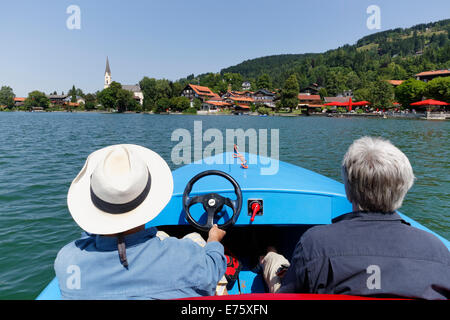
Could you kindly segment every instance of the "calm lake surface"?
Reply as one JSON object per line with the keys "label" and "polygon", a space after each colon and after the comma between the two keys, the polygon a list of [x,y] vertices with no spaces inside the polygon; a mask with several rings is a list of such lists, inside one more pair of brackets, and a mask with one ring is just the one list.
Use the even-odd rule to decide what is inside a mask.
{"label": "calm lake surface", "polygon": [[450,122],[355,118],[220,116],[181,116],[177,115],[58,113],[8,113],[2,112],[0,119],[0,299],[34,299],[54,276],[53,262],[59,249],[70,241],[79,237],[81,231],[71,218],[66,205],[66,195],[72,179],[76,176],[90,153],[98,149],[112,144],[125,143],[139,144],[158,152],[169,164],[172,169],[176,169],[170,158],[172,148],[179,142],[170,141],[173,130],[183,128],[193,132],[194,121],[202,121],[203,132],[209,128],[217,128],[225,135],[225,129],[249,128],[260,129],[279,129],[280,149],[280,160],[301,166],[340,181],[340,165],[343,155],[353,140],[365,135],[381,136],[390,140],[406,154],[411,161],[417,180],[408,194],[400,211],[444,237],[450,240]]}

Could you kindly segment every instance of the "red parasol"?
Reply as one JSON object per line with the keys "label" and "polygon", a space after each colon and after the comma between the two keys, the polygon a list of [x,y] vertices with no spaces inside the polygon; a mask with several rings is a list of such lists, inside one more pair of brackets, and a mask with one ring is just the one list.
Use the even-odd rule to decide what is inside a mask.
{"label": "red parasol", "polygon": [[420,101],[412,103],[409,105],[416,106],[427,106],[444,105],[448,105],[450,104],[442,101],[430,99],[428,99],[426,100]]}
{"label": "red parasol", "polygon": [[353,102],[351,97],[350,96],[349,101],[345,102],[336,102],[338,101],[330,102],[323,105],[328,106],[343,106],[348,107],[349,111],[353,110],[352,109],[352,106],[363,106],[371,104],[369,101],[363,101]]}
{"label": "red parasol", "polygon": [[356,106],[363,106],[371,104],[369,101],[360,101],[358,102],[353,102],[353,105]]}
{"label": "red parasol", "polygon": [[325,103],[324,106],[339,106],[348,105],[345,103],[335,101],[333,102]]}

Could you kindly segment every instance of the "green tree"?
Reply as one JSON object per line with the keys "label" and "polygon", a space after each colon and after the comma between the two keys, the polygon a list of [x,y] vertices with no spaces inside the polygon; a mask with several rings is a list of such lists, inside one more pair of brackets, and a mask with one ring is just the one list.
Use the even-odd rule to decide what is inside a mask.
{"label": "green tree", "polygon": [[302,88],[306,88],[311,82],[309,78],[303,73],[297,76],[300,90],[302,90]]}
{"label": "green tree", "polygon": [[190,108],[190,101],[187,97],[181,96],[180,97],[176,97],[178,98],[178,102],[177,104],[178,108],[180,111],[184,111]]}
{"label": "green tree", "polygon": [[408,77],[408,75],[407,73],[401,65],[394,63],[396,62],[391,62],[384,71],[385,71],[387,79],[404,79]]}
{"label": "green tree", "polygon": [[292,74],[286,81],[283,89],[281,93],[280,107],[285,108],[289,108],[290,111],[298,106],[298,102],[299,86],[296,75]]}
{"label": "green tree", "polygon": [[179,96],[181,95],[183,88],[184,90],[185,85],[178,81],[174,82],[170,82],[171,88],[171,93],[172,97]]}
{"label": "green tree", "polygon": [[193,101],[193,106],[196,110],[200,110],[202,106],[202,102],[199,98],[195,98]]}
{"label": "green tree", "polygon": [[130,91],[122,89],[118,89],[116,97],[115,106],[116,108],[119,113],[127,111],[133,111],[136,109],[138,102],[133,98],[134,94]]}
{"label": "green tree", "polygon": [[123,89],[120,83],[113,81],[110,86],[106,88],[97,94],[97,98],[101,105],[106,109],[115,109],[119,112],[131,111],[135,110],[138,106],[138,102],[133,98],[133,92]]}
{"label": "green tree", "polygon": [[258,113],[264,115],[269,115],[271,111],[270,108],[264,107],[258,107],[257,110]]}
{"label": "green tree", "polygon": [[189,107],[189,108],[183,111],[184,114],[197,114],[197,109]]}
{"label": "green tree", "polygon": [[181,96],[177,96],[179,97],[172,97],[169,101],[169,105],[171,109],[175,111],[182,112],[190,108],[190,101],[188,98]]}
{"label": "green tree", "polygon": [[172,96],[172,92],[170,84],[170,81],[165,79],[158,79],[160,80],[156,80],[156,100],[163,98],[169,98]]}
{"label": "green tree", "polygon": [[68,92],[68,96],[72,97],[71,98],[71,102],[74,102],[74,104],[77,100],[77,96],[81,97],[85,97],[84,93],[83,92],[80,88],[76,88],[74,84],[71,89]]}
{"label": "green tree", "polygon": [[346,79],[345,86],[349,89],[353,91],[361,87],[361,80],[356,73],[357,72],[351,71],[346,75]]}
{"label": "green tree", "polygon": [[447,102],[450,103],[450,77],[437,77],[427,83],[424,90],[424,95],[429,98]]}
{"label": "green tree", "polygon": [[85,109],[88,110],[92,110],[96,108],[96,105],[97,99],[95,95],[95,94],[88,93],[85,97]]}
{"label": "green tree", "polygon": [[100,92],[98,93],[97,98],[99,102],[106,110],[115,109],[116,105],[117,95],[118,91],[122,89],[122,87],[120,83],[113,81],[110,85],[110,86],[104,89]]}
{"label": "green tree", "polygon": [[27,99],[25,99],[24,106],[29,109],[30,109],[34,107],[40,107],[44,109],[48,108],[50,102],[49,98],[44,93],[36,90],[29,93]]}
{"label": "green tree", "polygon": [[223,79],[225,80],[226,85],[230,84],[233,91],[234,90],[238,90],[236,91],[242,90],[242,85],[243,79],[240,73],[226,73],[223,75]]}
{"label": "green tree", "polygon": [[152,78],[144,77],[139,83],[141,89],[143,93],[144,98],[143,105],[143,109],[149,111],[147,110],[152,110],[156,105],[157,96],[156,79]]}
{"label": "green tree", "polygon": [[0,90],[0,106],[4,105],[10,108],[14,107],[14,101],[15,95],[12,88],[8,86],[2,86]]}
{"label": "green tree", "polygon": [[372,104],[372,106],[379,108],[387,108],[392,106],[394,98],[394,90],[392,86],[388,82],[383,80],[379,80],[374,83],[370,86],[369,91],[369,95],[370,99],[369,100]]}
{"label": "green tree", "polygon": [[170,108],[170,101],[168,98],[164,97],[159,99],[158,100],[156,103],[156,107],[155,105],[154,112],[157,113],[166,112],[166,110]]}
{"label": "green tree", "polygon": [[413,79],[412,78],[405,81],[400,85],[395,88],[395,97],[396,101],[400,103],[403,107],[407,107],[412,103],[422,100],[425,91],[426,85],[425,83],[419,80]]}
{"label": "green tree", "polygon": [[269,90],[273,87],[272,86],[271,80],[268,74],[264,73],[257,79],[257,84],[256,84],[258,89],[264,89]]}
{"label": "green tree", "polygon": [[180,85],[174,85],[171,81],[164,79],[157,79],[145,77],[139,82],[139,84],[144,96],[143,107],[144,110],[151,110],[155,108],[158,100],[162,98],[170,98],[179,95],[182,89]]}
{"label": "green tree", "polygon": [[366,87],[355,90],[353,93],[354,99],[356,101],[370,101],[371,97],[371,93],[369,88]]}
{"label": "green tree", "polygon": [[347,80],[347,72],[341,68],[333,68],[328,70],[326,77],[326,83],[325,81],[326,88],[328,93],[334,95],[340,94],[349,89],[346,84]]}
{"label": "green tree", "polygon": [[76,89],[74,84],[73,86],[68,92],[68,96],[71,96],[71,102],[73,102],[73,103],[77,101],[76,97],[77,95]]}
{"label": "green tree", "polygon": [[322,99],[327,96],[328,96],[328,94],[327,89],[322,87],[323,88],[320,88],[318,92],[320,96]]}

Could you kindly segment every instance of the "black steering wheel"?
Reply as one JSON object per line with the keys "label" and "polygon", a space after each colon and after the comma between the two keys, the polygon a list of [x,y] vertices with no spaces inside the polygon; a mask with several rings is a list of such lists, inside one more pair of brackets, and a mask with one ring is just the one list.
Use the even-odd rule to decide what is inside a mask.
{"label": "black steering wheel", "polygon": [[[199,230],[207,232],[213,225],[214,218],[222,209],[224,205],[230,207],[233,211],[232,217],[224,223],[217,226],[222,229],[225,229],[235,224],[242,208],[242,192],[238,183],[227,173],[217,170],[208,170],[200,173],[193,177],[187,184],[183,194],[183,206],[186,216],[187,221],[193,226]],[[194,184],[200,179],[207,176],[213,175],[220,176],[228,180],[233,185],[237,200],[232,200],[226,197],[221,196],[216,193],[212,193],[191,197],[189,195]],[[192,218],[190,211],[190,207],[197,203],[201,203],[207,214],[207,222],[204,224],[200,224]]]}

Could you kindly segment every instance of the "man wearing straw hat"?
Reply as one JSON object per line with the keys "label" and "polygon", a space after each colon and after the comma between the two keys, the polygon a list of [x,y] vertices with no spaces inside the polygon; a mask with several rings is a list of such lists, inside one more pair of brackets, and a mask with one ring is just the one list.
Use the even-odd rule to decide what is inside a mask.
{"label": "man wearing straw hat", "polygon": [[156,153],[141,146],[127,144],[110,146],[96,151],[88,157],[84,166],[70,186],[67,202],[70,213],[77,224],[86,232],[82,238],[70,243],[59,251],[54,266],[63,299],[168,299],[206,295],[213,295],[217,284],[226,271],[226,260],[223,247],[220,242],[226,233],[215,226],[209,232],[209,237],[204,247],[187,238],[179,239],[163,235],[154,228],[145,229],[145,224],[156,217],[171,199],[173,188],[172,174],[166,162]]}

